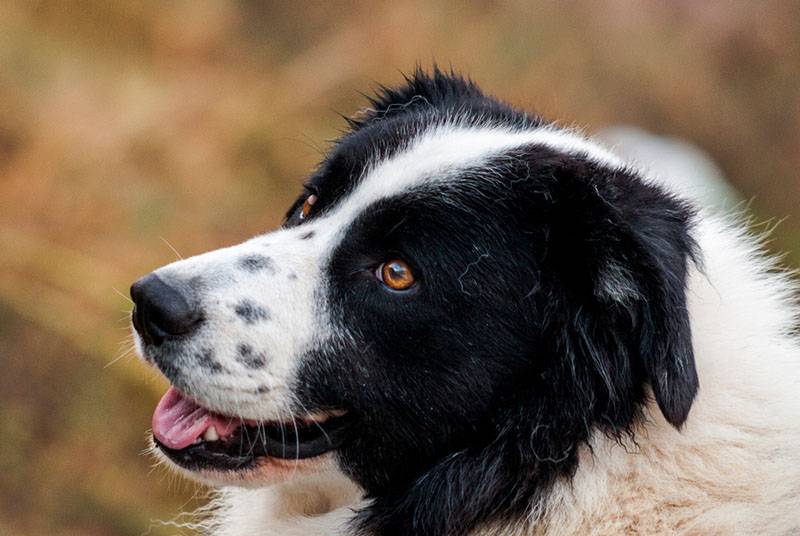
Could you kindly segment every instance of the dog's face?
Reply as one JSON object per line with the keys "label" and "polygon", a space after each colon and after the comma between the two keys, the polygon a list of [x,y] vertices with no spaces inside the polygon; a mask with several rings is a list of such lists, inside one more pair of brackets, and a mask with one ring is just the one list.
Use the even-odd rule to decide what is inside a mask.
{"label": "dog's face", "polygon": [[155,443],[167,459],[193,476],[219,483],[263,484],[280,480],[296,472],[337,471],[358,483],[371,497],[398,497],[438,467],[501,446],[518,468],[531,460],[530,480],[568,470],[576,447],[595,427],[619,434],[636,422],[649,383],[666,418],[678,426],[686,418],[696,386],[684,292],[686,262],[691,253],[687,208],[656,188],[645,184],[612,155],[571,133],[561,131],[485,97],[473,85],[437,72],[432,79],[420,74],[404,89],[385,92],[333,149],[288,212],[283,228],[244,243],[167,265],[133,285],[134,321],[140,353],[174,385],[153,416]]}

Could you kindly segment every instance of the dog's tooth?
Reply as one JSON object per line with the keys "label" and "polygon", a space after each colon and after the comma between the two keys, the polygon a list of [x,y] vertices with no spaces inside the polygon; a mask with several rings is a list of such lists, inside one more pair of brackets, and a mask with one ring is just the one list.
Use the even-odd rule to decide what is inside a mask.
{"label": "dog's tooth", "polygon": [[219,438],[216,428],[213,425],[208,427],[205,431],[202,438],[206,441],[217,441]]}
{"label": "dog's tooth", "polygon": [[325,413],[311,413],[306,415],[300,418],[305,424],[310,425],[316,424],[323,423],[329,419],[329,415]]}

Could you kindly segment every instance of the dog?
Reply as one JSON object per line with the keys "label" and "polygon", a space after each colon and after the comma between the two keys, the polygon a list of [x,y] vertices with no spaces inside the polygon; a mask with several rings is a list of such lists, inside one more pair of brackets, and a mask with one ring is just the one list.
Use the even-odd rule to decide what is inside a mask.
{"label": "dog", "polygon": [[152,439],[155,456],[182,474],[219,488],[211,517],[198,523],[209,533],[227,535],[353,535],[796,534],[800,533],[800,348],[794,334],[797,317],[793,283],[737,218],[706,213],[592,140],[487,96],[469,79],[437,69],[412,73],[400,88],[381,87],[311,175],[279,230],[160,268],[132,285],[134,335],[138,352],[172,383],[153,414]]}

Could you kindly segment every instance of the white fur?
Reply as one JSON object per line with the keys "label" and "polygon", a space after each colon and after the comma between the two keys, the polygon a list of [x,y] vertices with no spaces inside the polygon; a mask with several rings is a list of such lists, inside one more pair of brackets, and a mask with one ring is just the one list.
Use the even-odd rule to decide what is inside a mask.
{"label": "white fur", "polygon": [[403,151],[386,160],[373,163],[359,187],[340,205],[332,216],[324,219],[320,225],[335,233],[346,229],[346,224],[375,202],[421,186],[452,180],[454,174],[466,168],[479,166],[491,158],[518,147],[532,145],[541,145],[563,153],[584,155],[611,168],[624,166],[621,160],[601,147],[571,132],[558,130],[548,126],[533,130],[510,130],[506,127],[491,127],[477,128],[446,124],[422,133]]}
{"label": "white fur", "polygon": [[363,506],[359,488],[339,472],[333,470],[310,477],[297,478],[273,486],[250,490],[230,487],[221,490],[214,503],[215,510],[209,533],[218,536],[256,535],[261,536],[298,536],[343,534],[347,533],[347,523],[351,520],[354,510]]}
{"label": "white fur", "polygon": [[[198,279],[202,281],[202,290],[198,291],[204,313],[204,321],[200,331],[185,344],[182,371],[188,382],[191,396],[207,407],[224,414],[259,420],[282,420],[288,418],[293,399],[288,389],[295,364],[294,360],[309,344],[319,322],[315,317],[315,293],[319,286],[320,247],[311,241],[300,240],[298,236],[307,229],[279,230],[264,237],[255,238],[239,245],[214,251],[170,264],[155,272],[166,281]],[[241,344],[249,345],[255,353],[263,355],[268,365],[260,369],[248,368],[237,359],[237,347]],[[236,307],[244,302],[265,309],[270,318],[249,324],[236,315]],[[263,270],[251,273],[238,267],[240,259],[257,254],[270,260],[275,270]],[[205,349],[211,349],[214,360],[224,367],[224,372],[210,374],[192,357]]]}

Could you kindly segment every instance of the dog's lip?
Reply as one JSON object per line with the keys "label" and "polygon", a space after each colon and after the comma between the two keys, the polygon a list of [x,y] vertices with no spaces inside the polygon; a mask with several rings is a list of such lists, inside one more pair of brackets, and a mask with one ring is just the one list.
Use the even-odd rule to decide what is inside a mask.
{"label": "dog's lip", "polygon": [[260,427],[240,426],[228,438],[211,441],[199,440],[183,449],[172,449],[160,442],[157,437],[153,437],[154,444],[171,460],[183,469],[198,472],[206,471],[223,472],[242,471],[256,467],[261,460],[294,460],[298,464],[308,459],[318,458],[341,447],[345,442],[351,422],[347,416],[335,419],[336,423],[335,427],[328,427],[324,433],[315,434],[313,438],[300,439],[301,435],[309,431],[301,428],[273,429]]}
{"label": "dog's lip", "polygon": [[259,458],[296,459],[315,458],[338,448],[344,443],[352,418],[343,410],[318,411],[280,421],[258,421],[226,416],[209,411],[172,386],[161,400],[153,415],[153,436],[155,445],[177,464],[187,469],[237,470],[251,467]]}

